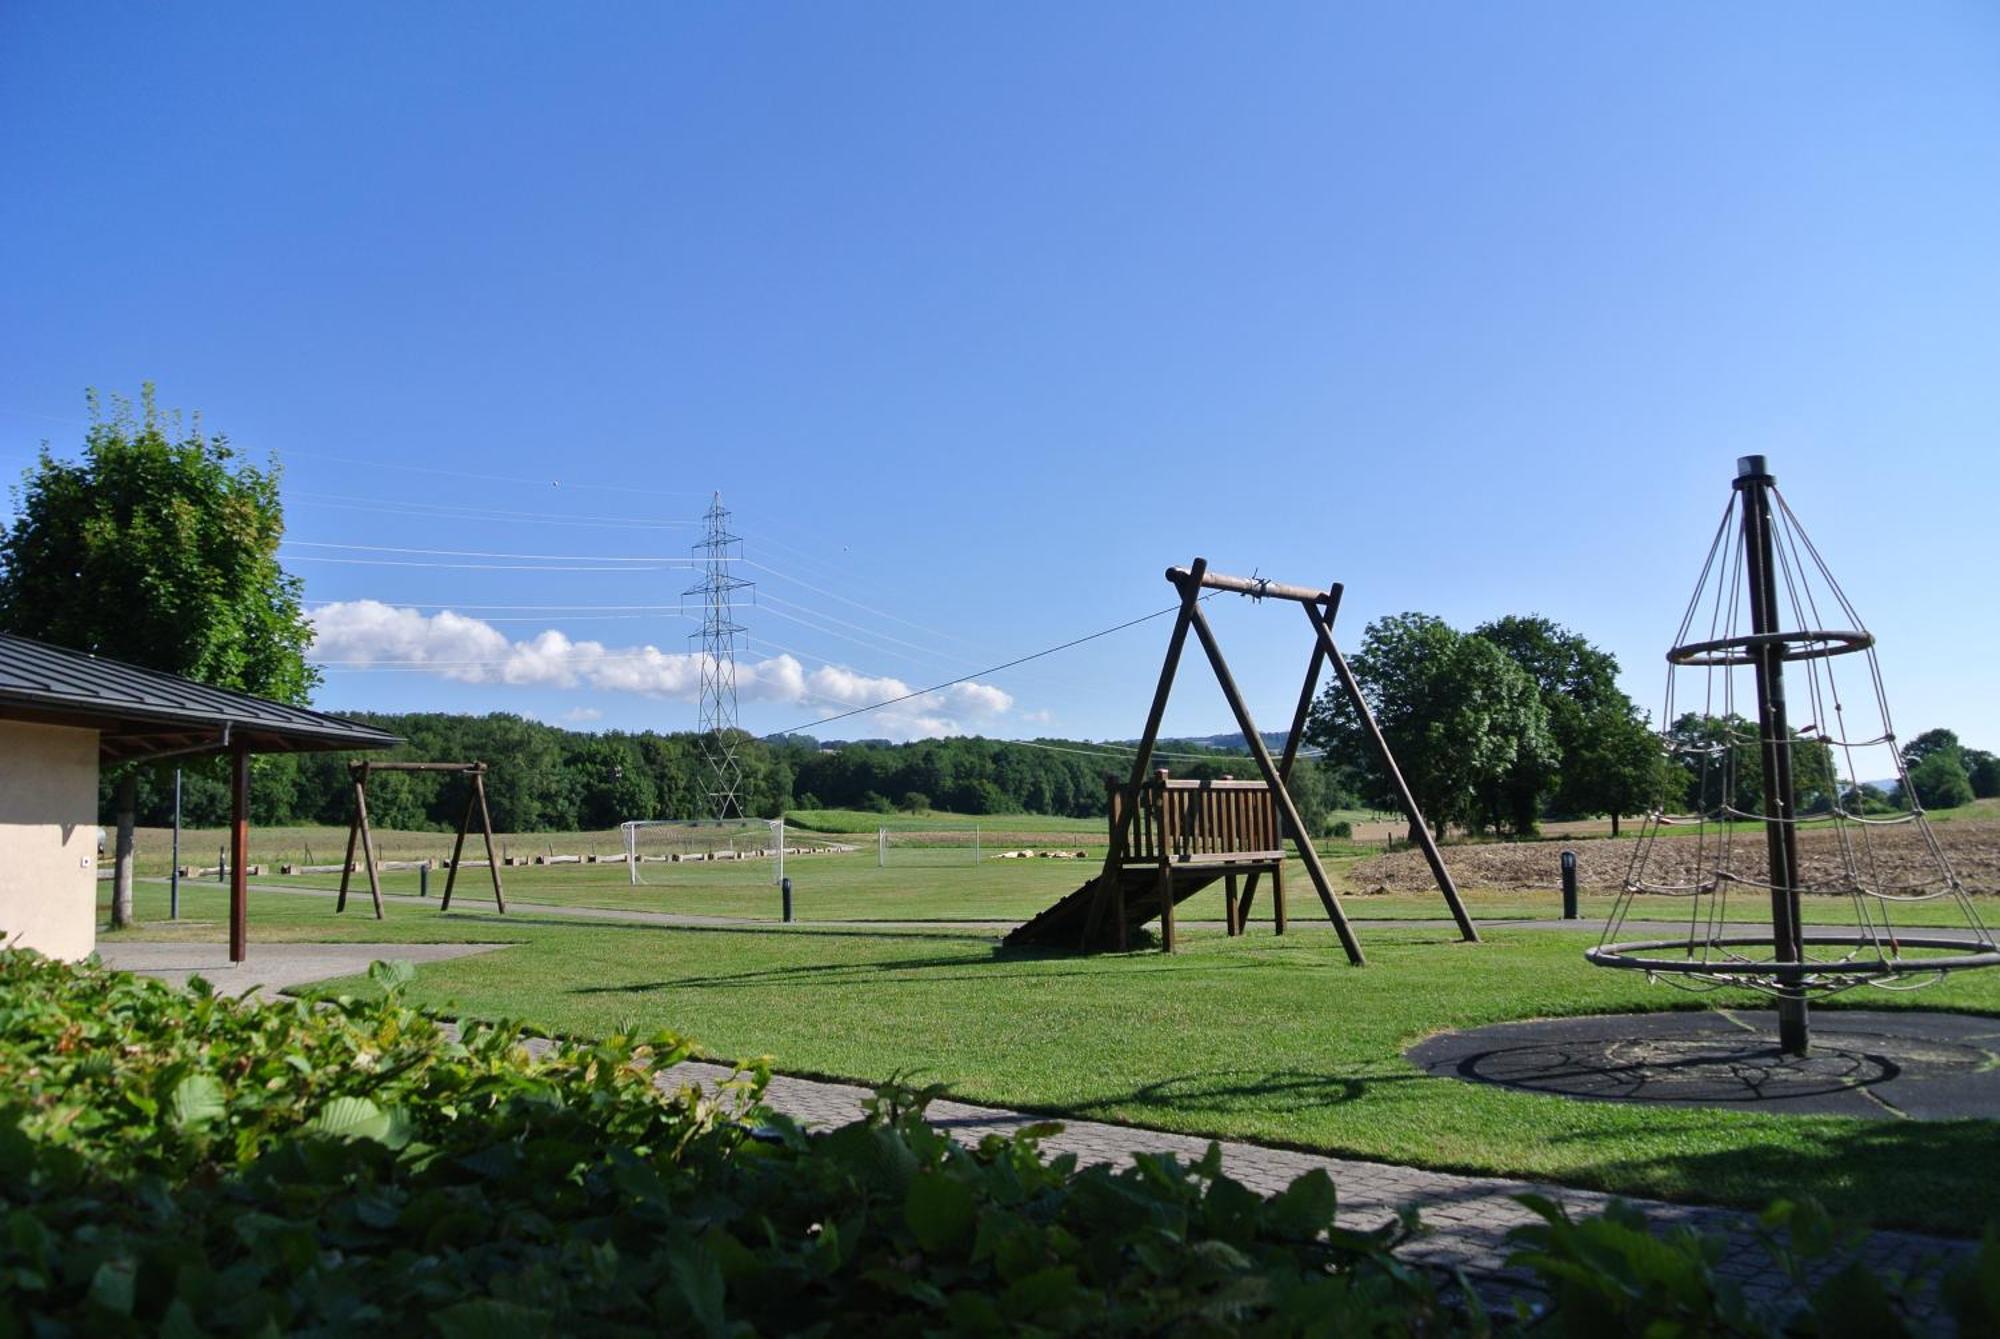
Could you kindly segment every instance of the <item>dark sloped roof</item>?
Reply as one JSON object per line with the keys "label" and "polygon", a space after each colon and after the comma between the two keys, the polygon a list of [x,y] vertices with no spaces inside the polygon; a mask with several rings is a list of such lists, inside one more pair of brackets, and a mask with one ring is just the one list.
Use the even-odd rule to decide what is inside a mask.
{"label": "dark sloped roof", "polygon": [[98,729],[103,761],[123,761],[166,752],[219,751],[241,743],[254,752],[289,752],[387,748],[402,742],[397,736],[363,724],[8,634],[0,631],[0,718]]}

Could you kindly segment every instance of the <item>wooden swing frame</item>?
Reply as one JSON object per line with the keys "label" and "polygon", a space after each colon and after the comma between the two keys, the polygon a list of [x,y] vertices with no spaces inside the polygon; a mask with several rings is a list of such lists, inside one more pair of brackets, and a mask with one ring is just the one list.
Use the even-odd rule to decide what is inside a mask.
{"label": "wooden swing frame", "polygon": [[453,763],[355,761],[348,764],[354,793],[354,806],[336,906],[337,914],[346,908],[358,839],[368,875],[375,918],[384,919],[382,892],[373,847],[366,793],[371,774],[381,772],[440,772],[467,776],[472,780],[468,802],[458,830],[439,911],[448,911],[463,851],[476,812],[481,824],[498,913],[505,914],[504,891],[484,784],[487,767],[483,762]]}
{"label": "wooden swing frame", "polygon": [[[1273,843],[1266,824],[1257,840],[1270,849],[1226,848],[1214,858],[1233,861],[1248,875],[1241,902],[1234,897],[1235,873],[1227,874],[1226,910],[1231,935],[1243,932],[1261,872],[1272,872],[1275,932],[1286,929],[1280,866],[1283,840],[1289,838],[1352,965],[1366,961],[1287,787],[1321,675],[1329,663],[1415,832],[1463,941],[1479,942],[1479,936],[1415,800],[1331,631],[1344,588],[1335,582],[1324,591],[1208,572],[1206,559],[1197,557],[1189,568],[1168,568],[1166,578],[1180,592],[1181,602],[1125,795],[1139,797],[1151,783],[1166,800],[1169,787],[1215,785],[1211,783],[1148,782],[1148,771],[1190,628],[1197,636],[1281,820],[1279,840]],[[1316,638],[1281,761],[1274,761],[1249,712],[1200,603],[1204,589],[1297,603],[1302,607]],[[1106,915],[1112,916],[1113,940],[1121,951],[1128,946],[1122,871],[1133,862],[1133,824],[1143,804],[1113,802],[1108,853],[1085,918],[1080,948],[1098,946]],[[1175,948],[1173,869],[1196,858],[1173,850],[1171,839],[1140,855],[1140,861],[1158,860],[1163,950]]]}

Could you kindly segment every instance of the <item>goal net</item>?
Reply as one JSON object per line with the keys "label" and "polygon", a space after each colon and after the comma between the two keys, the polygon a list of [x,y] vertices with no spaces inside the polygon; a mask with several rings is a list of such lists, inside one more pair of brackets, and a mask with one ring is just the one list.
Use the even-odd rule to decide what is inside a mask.
{"label": "goal net", "polygon": [[979,863],[987,855],[979,826],[878,827],[876,840],[877,867],[927,865],[970,865]]}
{"label": "goal net", "polygon": [[668,872],[660,867],[681,864],[711,865],[729,863],[749,868],[761,863],[769,866],[771,882],[776,883],[783,876],[784,820],[726,819],[722,820],[631,820],[620,825],[631,885],[648,884],[647,872],[659,880]]}

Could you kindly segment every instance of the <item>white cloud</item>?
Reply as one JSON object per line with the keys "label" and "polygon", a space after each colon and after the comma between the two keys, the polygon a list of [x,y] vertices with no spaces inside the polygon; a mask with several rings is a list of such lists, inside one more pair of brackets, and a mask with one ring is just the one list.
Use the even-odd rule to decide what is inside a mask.
{"label": "white cloud", "polygon": [[579,706],[562,713],[561,719],[567,722],[579,724],[600,720],[604,714],[599,708]]}
{"label": "white cloud", "polygon": [[[694,702],[700,697],[702,656],[662,650],[651,645],[613,648],[596,641],[576,641],[554,628],[518,642],[486,622],[447,610],[431,615],[370,600],[329,603],[314,612],[314,659],[339,669],[399,669],[432,674],[461,683],[591,689]],[[758,661],[738,660],[736,670],[739,701],[795,705],[818,714],[904,697],[915,690],[903,680],[826,664],[809,672],[792,655],[783,654]],[[962,734],[1013,709],[1014,699],[1004,689],[968,681],[862,715],[839,723],[839,733],[899,738]],[[564,718],[578,721],[602,718],[597,709],[579,707]]]}

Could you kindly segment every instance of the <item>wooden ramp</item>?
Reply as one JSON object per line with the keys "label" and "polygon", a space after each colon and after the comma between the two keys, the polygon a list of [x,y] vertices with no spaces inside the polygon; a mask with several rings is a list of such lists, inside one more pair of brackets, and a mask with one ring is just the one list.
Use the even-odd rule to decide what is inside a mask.
{"label": "wooden ramp", "polygon": [[[1127,930],[1145,925],[1162,914],[1159,876],[1154,868],[1127,866],[1118,871],[1116,894],[1122,907],[1101,918],[1094,934],[1087,935],[1092,908],[1105,875],[1098,875],[1009,934],[1004,942],[1011,946],[1045,946],[1069,949],[1112,950],[1119,948],[1117,928],[1121,918]],[[1223,879],[1234,877],[1212,867],[1177,871],[1170,881],[1175,905]]]}
{"label": "wooden ramp", "polygon": [[1171,950],[1175,939],[1174,906],[1219,881],[1223,883],[1225,924],[1231,936],[1242,932],[1259,879],[1268,876],[1273,884],[1272,906],[1277,929],[1284,931],[1282,824],[1268,786],[1232,778],[1175,780],[1163,768],[1149,781],[1124,786],[1107,782],[1113,842],[1101,874],[1007,936],[1007,944],[1053,946],[1090,951],[1125,949],[1132,929],[1159,917],[1162,947]]}

